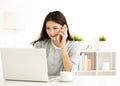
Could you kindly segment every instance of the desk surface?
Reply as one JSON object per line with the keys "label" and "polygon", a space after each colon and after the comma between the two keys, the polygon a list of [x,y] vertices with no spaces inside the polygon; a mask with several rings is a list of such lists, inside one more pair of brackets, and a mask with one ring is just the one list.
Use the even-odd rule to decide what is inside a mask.
{"label": "desk surface", "polygon": [[30,82],[16,81],[6,81],[2,79],[0,79],[0,86],[79,86],[77,85],[82,86],[89,86],[87,85],[92,86],[120,86],[120,77],[118,76],[78,76],[80,77],[76,77],[72,82],[60,82],[56,80],[57,81],[47,82],[49,83],[43,82]]}

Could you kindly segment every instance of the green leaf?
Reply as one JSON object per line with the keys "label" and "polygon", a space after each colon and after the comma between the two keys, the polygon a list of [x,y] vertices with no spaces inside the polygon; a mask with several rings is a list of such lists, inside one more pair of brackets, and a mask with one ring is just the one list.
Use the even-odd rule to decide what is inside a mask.
{"label": "green leaf", "polygon": [[104,36],[100,36],[99,39],[99,41],[106,41],[106,37]]}
{"label": "green leaf", "polygon": [[73,35],[72,38],[74,41],[79,41],[79,42],[83,41],[83,38],[80,37],[76,35]]}

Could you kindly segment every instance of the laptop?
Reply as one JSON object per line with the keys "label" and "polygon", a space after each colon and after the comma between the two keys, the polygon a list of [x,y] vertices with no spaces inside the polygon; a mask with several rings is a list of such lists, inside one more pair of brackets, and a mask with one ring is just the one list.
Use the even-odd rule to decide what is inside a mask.
{"label": "laptop", "polygon": [[2,64],[3,72],[3,76],[5,80],[14,80],[31,81],[44,81],[46,82],[58,79],[60,77],[56,76],[48,76],[47,60],[46,55],[46,49],[44,48],[2,48],[1,50],[0,48],[1,52]]}

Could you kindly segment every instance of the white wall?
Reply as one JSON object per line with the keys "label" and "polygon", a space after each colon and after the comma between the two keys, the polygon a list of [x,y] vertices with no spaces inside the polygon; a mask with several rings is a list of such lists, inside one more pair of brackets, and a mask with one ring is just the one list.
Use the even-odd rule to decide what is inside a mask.
{"label": "white wall", "polygon": [[[96,41],[100,35],[104,35],[107,37],[109,44],[110,42],[110,47],[113,47],[116,52],[117,50],[118,54],[118,58],[120,56],[119,54],[119,40],[118,35],[119,37],[119,33],[118,29],[120,28],[120,5],[119,0],[0,0],[0,47],[32,47],[28,44],[35,39],[36,39],[39,34],[45,17],[48,13],[49,12],[55,10],[59,10],[62,12],[63,12],[67,19],[71,34],[76,34],[84,38],[85,42],[90,43]],[[6,13],[14,19],[11,27],[6,27],[3,22],[5,21],[5,13]],[[120,64],[118,61],[117,63],[118,65],[116,66],[120,65]],[[6,23],[9,24],[9,22]],[[15,22],[15,26],[14,24]]]}

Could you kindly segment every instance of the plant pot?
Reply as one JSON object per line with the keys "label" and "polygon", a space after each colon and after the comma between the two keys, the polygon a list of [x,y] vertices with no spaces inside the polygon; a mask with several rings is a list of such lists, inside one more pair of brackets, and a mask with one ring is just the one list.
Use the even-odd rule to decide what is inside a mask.
{"label": "plant pot", "polygon": [[106,51],[107,47],[107,42],[105,41],[99,41],[99,49],[97,50],[102,51]]}

